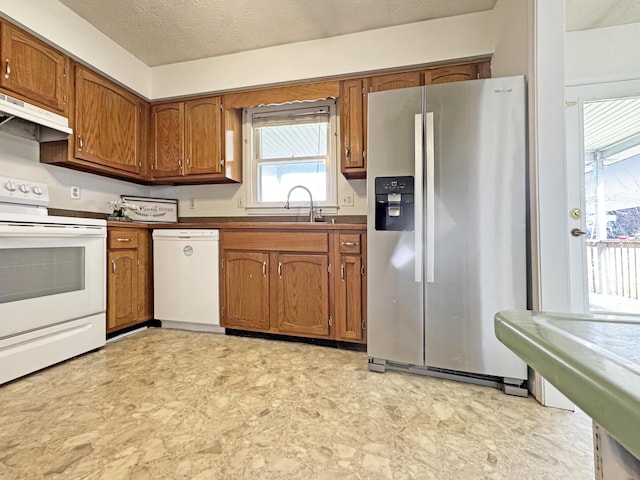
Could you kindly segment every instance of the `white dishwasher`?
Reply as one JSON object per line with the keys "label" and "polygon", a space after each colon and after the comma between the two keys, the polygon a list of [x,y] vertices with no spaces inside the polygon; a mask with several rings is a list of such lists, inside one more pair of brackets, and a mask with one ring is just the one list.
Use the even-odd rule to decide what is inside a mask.
{"label": "white dishwasher", "polygon": [[219,326],[219,231],[208,229],[155,229],[153,233],[154,305],[154,318],[161,321],[163,327],[223,333],[224,329]]}

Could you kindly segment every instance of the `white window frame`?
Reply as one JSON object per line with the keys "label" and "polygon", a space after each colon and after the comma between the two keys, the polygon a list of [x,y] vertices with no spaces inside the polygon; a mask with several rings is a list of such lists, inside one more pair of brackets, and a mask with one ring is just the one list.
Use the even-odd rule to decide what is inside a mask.
{"label": "white window frame", "polygon": [[243,112],[243,156],[245,176],[245,180],[247,187],[246,195],[247,199],[246,210],[249,215],[263,215],[304,216],[309,214],[309,200],[297,201],[291,201],[289,210],[284,208],[284,202],[258,202],[258,168],[254,152],[253,115],[257,113],[262,115],[267,114],[280,115],[284,112],[297,112],[312,111],[318,108],[327,107],[329,111],[328,157],[326,166],[327,190],[327,201],[318,202],[314,199],[314,209],[322,208],[322,214],[336,214],[338,210],[338,198],[337,174],[338,170],[337,141],[338,137],[337,104],[335,99],[327,99],[247,108]]}

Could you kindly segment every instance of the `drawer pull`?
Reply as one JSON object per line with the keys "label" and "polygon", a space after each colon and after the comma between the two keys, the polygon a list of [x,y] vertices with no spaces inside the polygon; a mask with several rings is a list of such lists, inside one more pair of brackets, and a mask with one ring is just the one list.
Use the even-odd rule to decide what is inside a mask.
{"label": "drawer pull", "polygon": [[351,247],[355,246],[359,246],[359,242],[352,242],[346,241],[342,241],[341,240],[340,245]]}
{"label": "drawer pull", "polygon": [[117,238],[117,241],[120,242],[131,242],[131,238]]}

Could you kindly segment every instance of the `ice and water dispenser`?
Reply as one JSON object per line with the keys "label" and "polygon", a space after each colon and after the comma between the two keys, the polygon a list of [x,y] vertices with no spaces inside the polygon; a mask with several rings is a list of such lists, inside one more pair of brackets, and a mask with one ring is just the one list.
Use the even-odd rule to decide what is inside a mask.
{"label": "ice and water dispenser", "polygon": [[402,176],[400,177],[375,177],[375,226],[376,230],[400,231],[414,231],[414,176]]}

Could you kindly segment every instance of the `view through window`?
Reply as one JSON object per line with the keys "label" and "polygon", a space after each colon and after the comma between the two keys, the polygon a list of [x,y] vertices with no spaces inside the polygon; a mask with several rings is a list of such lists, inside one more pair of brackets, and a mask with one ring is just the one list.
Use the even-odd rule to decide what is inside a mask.
{"label": "view through window", "polygon": [[596,312],[640,313],[640,98],[634,97],[587,102],[583,103],[584,125],[585,177],[584,182],[587,248],[587,261],[589,300],[589,310]]}
{"label": "view through window", "polygon": [[[253,108],[248,110],[247,119],[251,127],[251,165],[253,185],[251,194],[253,206],[282,207],[287,199],[288,192],[295,186],[301,185],[309,189],[313,197],[314,206],[335,205],[335,164],[332,145],[333,132],[332,107],[333,102],[321,101],[310,104],[295,104]],[[308,205],[310,195],[302,189],[291,191],[290,204]]]}

